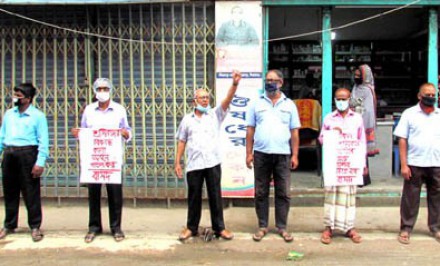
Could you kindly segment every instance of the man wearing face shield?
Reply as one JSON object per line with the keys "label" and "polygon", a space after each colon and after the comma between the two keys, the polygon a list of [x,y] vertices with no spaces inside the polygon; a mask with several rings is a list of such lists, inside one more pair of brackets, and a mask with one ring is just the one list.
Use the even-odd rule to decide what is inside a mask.
{"label": "man wearing face shield", "polygon": [[[131,138],[131,129],[128,123],[126,109],[119,104],[111,100],[111,95],[113,88],[112,82],[106,78],[98,78],[93,85],[93,89],[97,101],[87,105],[82,116],[81,123],[81,128],[88,128],[100,129],[102,128],[111,129],[120,128],[122,137],[128,142]],[[109,220],[111,232],[116,242],[121,241],[126,237],[121,229],[122,209],[123,200],[122,189],[122,183],[120,184],[106,184],[109,208]],[[93,241],[95,237],[103,231],[101,220],[101,184],[88,184],[89,218],[89,227],[88,232],[85,237],[85,242],[89,243]],[[78,139],[79,129],[72,129],[72,134]]]}
{"label": "man wearing face shield", "polygon": [[[356,185],[347,185],[343,186],[325,186],[324,216],[324,222],[325,228],[321,236],[321,242],[324,244],[331,244],[334,229],[340,231],[352,240],[353,243],[361,243],[361,237],[354,228],[356,205]],[[350,91],[345,88],[338,88],[335,93],[335,105],[337,110],[329,114],[324,118],[319,140],[322,144],[324,131],[335,130],[342,134],[348,134],[353,136],[357,136],[357,139],[366,146],[365,132],[362,118],[359,114],[352,111],[349,107]],[[366,167],[363,172],[367,172]]]}
{"label": "man wearing face shield", "polygon": [[436,89],[433,83],[425,83],[420,86],[418,96],[419,102],[414,106],[407,109],[403,112],[399,122],[394,131],[394,135],[399,138],[399,151],[401,166],[401,174],[404,179],[403,189],[400,208],[401,217],[400,228],[400,232],[398,236],[398,241],[403,244],[410,244],[410,235],[417,219],[420,201],[420,196],[422,184],[426,184],[428,212],[428,226],[430,231],[436,240],[440,243],[440,133],[440,110],[435,106],[436,100]]}
{"label": "man wearing face shield", "polygon": [[5,213],[4,227],[0,232],[0,239],[5,238],[8,234],[13,233],[18,224],[18,220],[20,193],[21,191],[28,213],[28,224],[31,229],[31,237],[34,242],[42,240],[43,236],[40,230],[42,220],[42,216],[40,192],[40,178],[43,173],[46,160],[49,154],[49,141],[47,120],[45,114],[40,111],[32,105],[32,101],[36,93],[36,88],[30,83],[24,83],[14,88],[13,99],[14,107],[6,112],[4,116],[0,131],[0,154],[3,150],[3,159],[2,166]]}
{"label": "man wearing face shield", "polygon": [[194,111],[186,115],[182,120],[177,131],[176,136],[178,143],[175,161],[175,173],[178,178],[183,178],[183,171],[181,165],[181,160],[186,149],[187,153],[186,172],[186,179],[188,187],[188,197],[187,201],[188,205],[187,222],[186,226],[179,235],[179,240],[183,241],[198,234],[198,229],[201,216],[202,204],[202,192],[203,184],[206,179],[206,188],[208,193],[209,205],[211,217],[212,229],[216,236],[228,240],[233,239],[233,233],[226,229],[223,216],[223,209],[221,193],[221,178],[220,131],[220,127],[228,112],[230,103],[234,96],[241,79],[241,73],[237,71],[232,71],[232,78],[233,83],[220,105],[211,109],[209,103],[210,97],[208,92],[203,89],[196,89],[194,99]]}
{"label": "man wearing face shield", "polygon": [[253,236],[254,241],[261,241],[268,232],[269,200],[270,182],[274,180],[275,196],[275,221],[278,234],[287,242],[293,241],[293,237],[287,230],[287,219],[290,206],[290,188],[291,178],[290,169],[296,169],[298,165],[299,133],[300,123],[297,109],[293,101],[287,98],[280,90],[283,84],[283,74],[278,70],[269,70],[266,76],[265,85],[265,93],[252,102],[246,114],[247,133],[246,136],[246,163],[248,168],[251,169],[253,164],[254,169],[255,187],[255,205],[259,228]]}

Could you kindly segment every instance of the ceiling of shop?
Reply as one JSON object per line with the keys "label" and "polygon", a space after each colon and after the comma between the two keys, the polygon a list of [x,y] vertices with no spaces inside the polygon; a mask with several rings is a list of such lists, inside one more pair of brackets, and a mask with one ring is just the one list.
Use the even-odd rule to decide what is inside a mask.
{"label": "ceiling of shop", "polygon": [[[401,10],[342,29],[336,31],[336,40],[399,40],[412,39],[427,36],[428,22],[428,10],[423,8],[413,8],[409,9]],[[296,35],[320,30],[322,26],[322,12],[320,8],[292,7],[275,7],[270,8],[269,23],[269,31],[270,39]],[[334,8],[332,11],[332,26],[336,27],[383,13],[391,10],[380,8]],[[298,40],[321,40],[321,34],[314,34],[309,36],[298,38]]]}

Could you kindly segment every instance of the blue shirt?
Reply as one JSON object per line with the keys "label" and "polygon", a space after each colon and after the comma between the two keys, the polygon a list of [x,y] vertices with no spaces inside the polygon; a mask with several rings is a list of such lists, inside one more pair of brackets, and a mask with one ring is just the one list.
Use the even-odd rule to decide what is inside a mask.
{"label": "blue shirt", "polygon": [[407,159],[407,165],[421,167],[440,167],[440,111],[437,107],[430,114],[424,113],[419,104],[407,109],[403,112],[399,122],[394,131],[394,135],[401,138],[407,139],[408,144]]}
{"label": "blue shirt", "polygon": [[17,107],[7,110],[4,116],[0,131],[0,152],[2,152],[5,146],[28,146],[33,145],[38,146],[38,155],[36,163],[37,166],[44,167],[47,158],[49,154],[49,140],[47,119],[44,113],[40,111],[31,104],[23,113],[20,113]]}
{"label": "blue shirt", "polygon": [[300,128],[301,126],[297,109],[293,101],[289,99],[283,94],[281,96],[275,104],[273,105],[271,100],[264,94],[254,101],[250,106],[246,114],[246,124],[251,127],[255,127],[254,144],[254,150],[257,151],[269,154],[291,154],[291,147],[290,142],[292,129]]}

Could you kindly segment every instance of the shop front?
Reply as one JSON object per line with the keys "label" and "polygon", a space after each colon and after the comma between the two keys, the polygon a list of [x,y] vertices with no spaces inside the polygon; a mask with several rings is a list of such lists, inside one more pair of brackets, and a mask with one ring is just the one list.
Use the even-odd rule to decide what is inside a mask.
{"label": "shop front", "polygon": [[[264,48],[267,69],[279,69],[283,72],[285,79],[284,93],[294,100],[309,98],[316,99],[322,105],[322,117],[332,111],[333,94],[335,89],[343,87],[350,89],[353,87],[353,70],[363,64],[369,65],[374,75],[374,83],[377,99],[377,140],[382,152],[370,160],[371,166],[372,178],[389,178],[399,173],[393,173],[393,144],[392,129],[401,112],[416,103],[419,86],[428,81],[438,86],[438,9],[440,1],[289,1],[265,0],[263,4],[265,11],[265,30],[268,39]],[[320,166],[319,162],[308,166],[309,161],[314,162],[315,152],[303,152],[303,170],[310,170]]]}

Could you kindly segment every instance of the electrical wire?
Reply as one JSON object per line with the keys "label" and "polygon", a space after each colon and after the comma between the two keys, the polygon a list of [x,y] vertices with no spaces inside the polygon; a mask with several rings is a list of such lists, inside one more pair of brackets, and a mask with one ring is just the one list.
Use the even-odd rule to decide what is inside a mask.
{"label": "electrical wire", "polygon": [[[175,42],[150,41],[116,37],[85,31],[77,30],[69,28],[62,27],[58,25],[42,21],[35,19],[16,13],[0,8],[0,12],[39,24],[49,27],[58,29],[70,32],[77,34],[99,38],[112,40],[117,41],[121,41],[139,43],[161,44],[178,45],[183,45],[183,43]],[[281,41],[279,40],[293,39],[319,34],[326,32],[339,30],[343,29],[362,23],[381,17],[385,16],[398,11],[409,7],[416,4],[422,0],[416,0],[404,5],[369,17],[359,20],[347,23],[340,26],[334,27],[327,29],[314,31],[272,39],[264,40],[266,42]],[[213,44],[213,42],[206,42],[205,40],[204,44]]]}

